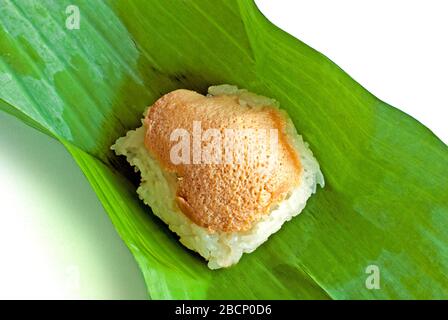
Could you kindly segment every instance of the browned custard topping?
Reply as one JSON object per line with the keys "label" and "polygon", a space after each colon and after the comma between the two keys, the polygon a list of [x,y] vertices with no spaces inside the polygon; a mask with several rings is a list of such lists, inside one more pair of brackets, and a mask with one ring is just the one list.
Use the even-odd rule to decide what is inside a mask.
{"label": "browned custard topping", "polygon": [[[195,224],[209,229],[209,231],[234,232],[249,230],[254,222],[269,213],[271,207],[284,199],[291,190],[299,184],[301,165],[298,153],[290,143],[286,134],[284,117],[275,107],[254,108],[240,103],[238,96],[205,96],[189,90],[176,90],[160,98],[149,110],[145,120],[146,131],[145,146],[160,163],[165,170],[177,174],[177,186],[176,199],[179,207]],[[183,159],[189,161],[173,161],[173,148],[179,145],[180,139],[173,139],[172,133],[177,129],[185,129],[189,134],[190,148],[186,149],[190,153],[179,152]],[[243,129],[265,129],[267,140],[254,140],[252,135],[236,135],[226,141],[215,137],[228,137],[229,128],[239,132]],[[202,134],[212,128],[216,135],[203,136],[200,140],[194,139],[194,129],[199,123]],[[258,141],[277,141],[275,154],[276,163],[272,165],[274,150],[272,145],[267,146]],[[201,160],[204,150],[208,151],[207,155],[212,155],[212,162]],[[228,147],[232,142],[240,143],[242,149],[232,149]],[[271,129],[276,129],[276,136]],[[197,150],[202,150],[197,157]]]}

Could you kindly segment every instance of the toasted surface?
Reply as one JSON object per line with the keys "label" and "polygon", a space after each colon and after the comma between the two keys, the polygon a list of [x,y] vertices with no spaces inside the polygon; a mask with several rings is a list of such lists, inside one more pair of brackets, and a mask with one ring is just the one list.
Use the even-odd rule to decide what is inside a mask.
{"label": "toasted surface", "polygon": [[[176,90],[160,98],[149,110],[144,122],[146,130],[144,143],[147,149],[159,162],[164,169],[177,175],[176,201],[182,212],[198,225],[211,231],[234,232],[249,230],[255,222],[268,213],[272,207],[280,202],[298,185],[302,168],[299,155],[289,140],[285,128],[285,120],[282,113],[274,107],[264,106],[256,108],[240,103],[238,96],[227,95],[205,96],[189,90]],[[225,162],[225,144],[213,144],[213,139],[200,141],[203,150],[212,150],[219,163],[195,163],[191,156],[191,164],[174,164],[170,157],[170,149],[179,142],[170,140],[170,135],[176,129],[181,128],[193,135],[193,121],[199,121],[203,132],[209,129],[217,129],[224,138],[226,129],[257,129],[265,130],[270,138],[270,129],[276,129],[278,134],[278,146],[276,150],[277,163],[273,166],[264,158],[260,157],[265,152],[269,154],[273,152],[271,147],[258,143],[247,136],[238,136],[234,141],[243,145],[243,161]],[[254,153],[258,158],[253,161]]]}

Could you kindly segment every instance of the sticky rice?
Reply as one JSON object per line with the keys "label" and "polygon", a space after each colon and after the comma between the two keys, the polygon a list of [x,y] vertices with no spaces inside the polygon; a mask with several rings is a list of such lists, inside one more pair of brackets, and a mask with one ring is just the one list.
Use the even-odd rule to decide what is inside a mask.
{"label": "sticky rice", "polygon": [[[285,222],[290,220],[302,211],[309,197],[316,192],[317,184],[324,186],[324,180],[318,164],[307,144],[297,132],[288,115],[280,109],[277,101],[228,85],[210,87],[206,97],[185,90],[172,93],[160,99],[145,112],[141,127],[130,131],[123,137],[119,138],[112,147],[116,154],[125,156],[127,160],[141,174],[141,184],[136,191],[143,202],[152,208],[153,213],[166,223],[170,229],[178,235],[181,243],[188,248],[198,253],[208,261],[208,267],[212,269],[228,267],[238,262],[244,253],[250,253],[267,240],[269,236],[278,231]],[[176,121],[172,118],[189,119],[185,111],[163,117],[162,113],[170,107],[173,112],[184,108],[197,108],[210,101],[214,101],[210,108],[200,114],[200,118],[216,125],[222,120],[227,125],[231,116],[218,118],[221,103],[239,103],[228,110],[236,110],[233,118],[250,123],[264,123],[270,118],[260,116],[254,120],[258,112],[267,112],[268,107],[281,117],[281,132],[286,138],[280,157],[279,168],[275,169],[262,179],[253,179],[258,174],[249,166],[229,166],[234,169],[221,170],[226,164],[192,164],[181,167],[169,163],[166,157],[169,153],[168,145],[161,145],[160,141],[169,142],[169,137],[161,138],[168,128],[174,128],[175,124],[166,124],[162,121]],[[267,189],[269,193],[267,202],[260,204]],[[242,185],[236,183],[232,177],[243,179]],[[256,191],[246,193],[246,186]],[[225,176],[213,176],[217,171]],[[197,178],[204,172],[209,172],[203,177]],[[199,115],[192,113],[191,120]],[[292,157],[287,150],[293,150]],[[298,164],[294,165],[294,156]],[[241,168],[247,171],[237,172]],[[244,177],[251,177],[247,182]]]}

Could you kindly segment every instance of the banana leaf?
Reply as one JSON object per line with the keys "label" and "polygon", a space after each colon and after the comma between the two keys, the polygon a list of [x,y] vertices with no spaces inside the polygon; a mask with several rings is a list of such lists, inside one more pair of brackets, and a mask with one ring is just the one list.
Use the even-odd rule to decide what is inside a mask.
{"label": "banana leaf", "polygon": [[[376,98],[325,56],[274,26],[260,13],[252,0],[111,0],[105,1],[43,0],[0,0],[0,108],[62,142],[85,174],[111,218],[118,232],[133,254],[143,273],[150,297],[157,299],[448,299],[448,148],[428,129],[409,116]],[[127,131],[138,126],[143,110],[162,95],[176,88],[188,88],[204,93],[209,85],[228,83],[277,99],[288,112],[298,130],[309,143],[321,165],[326,181],[326,187],[313,196],[302,214],[288,223],[255,252],[244,256],[237,266],[222,270],[209,270],[202,259],[179,244],[175,236],[139,200],[135,191],[138,179],[123,159],[115,157],[109,149],[112,143]],[[368,287],[369,268],[372,264],[379,270],[380,287]],[[74,16],[73,6],[79,9],[79,29],[70,24]]]}

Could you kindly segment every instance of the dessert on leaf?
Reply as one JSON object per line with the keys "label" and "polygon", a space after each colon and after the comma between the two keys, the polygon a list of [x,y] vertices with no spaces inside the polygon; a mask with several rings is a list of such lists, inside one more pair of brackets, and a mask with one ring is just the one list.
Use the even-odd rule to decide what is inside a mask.
{"label": "dessert on leaf", "polygon": [[210,86],[207,96],[188,90],[176,90],[165,95],[148,108],[145,113],[142,126],[129,132],[112,146],[117,155],[123,155],[141,173],[141,183],[137,191],[139,196],[180,238],[180,242],[188,248],[197,252],[208,261],[208,266],[213,269],[228,267],[238,262],[243,253],[250,253],[281,228],[282,224],[300,213],[305,206],[307,200],[316,190],[317,183],[323,186],[324,180],[317,161],[295,128],[286,112],[280,109],[276,101],[230,85]]}

